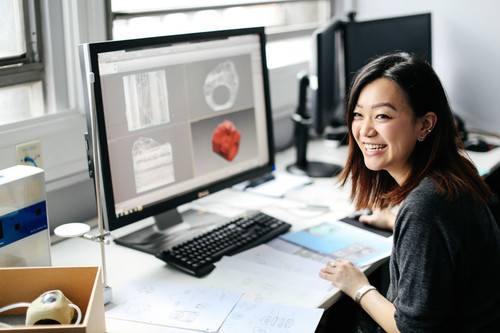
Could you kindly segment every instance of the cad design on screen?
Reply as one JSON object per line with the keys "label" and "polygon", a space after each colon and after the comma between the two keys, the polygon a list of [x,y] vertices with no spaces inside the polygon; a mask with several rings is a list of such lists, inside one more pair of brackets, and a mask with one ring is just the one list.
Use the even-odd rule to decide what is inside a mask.
{"label": "cad design on screen", "polygon": [[263,29],[255,28],[239,33],[232,32],[226,37],[208,33],[203,39],[196,34],[189,35],[195,42],[176,37],[164,40],[160,37],[141,40],[115,41],[82,45],[80,50],[86,66],[85,71],[95,73],[95,82],[93,86],[101,155],[102,180],[106,203],[108,226],[110,230],[146,217],[155,215],[189,201],[210,187],[210,193],[236,183],[271,171],[274,161],[267,77],[262,44]]}

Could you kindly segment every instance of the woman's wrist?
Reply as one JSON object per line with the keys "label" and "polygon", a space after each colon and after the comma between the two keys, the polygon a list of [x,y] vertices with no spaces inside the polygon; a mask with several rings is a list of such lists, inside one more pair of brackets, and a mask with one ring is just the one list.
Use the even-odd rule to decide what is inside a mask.
{"label": "woman's wrist", "polygon": [[354,296],[354,299],[356,303],[360,304],[362,298],[369,292],[373,290],[377,290],[376,287],[375,287],[371,285],[364,285],[358,289]]}

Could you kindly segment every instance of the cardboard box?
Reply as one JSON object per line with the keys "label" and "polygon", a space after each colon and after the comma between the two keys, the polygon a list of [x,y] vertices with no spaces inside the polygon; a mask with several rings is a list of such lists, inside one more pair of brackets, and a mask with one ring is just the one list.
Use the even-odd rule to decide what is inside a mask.
{"label": "cardboard box", "polygon": [[[25,327],[19,326],[12,328],[0,329],[1,332],[61,332],[76,333],[105,332],[105,324],[103,294],[102,275],[99,267],[49,267],[29,268],[13,267],[11,268],[0,268],[0,308],[17,302],[31,302],[44,292],[56,289],[61,290],[67,298],[81,309],[83,318],[79,325],[45,325]],[[28,308],[18,308],[0,314],[0,321],[2,321],[2,315],[25,314]]]}

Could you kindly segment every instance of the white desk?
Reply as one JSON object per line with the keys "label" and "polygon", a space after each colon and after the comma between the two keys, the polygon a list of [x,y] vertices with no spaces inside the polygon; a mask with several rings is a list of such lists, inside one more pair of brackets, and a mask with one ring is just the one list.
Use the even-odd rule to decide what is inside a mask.
{"label": "white desk", "polygon": [[[203,278],[196,278],[170,268],[163,262],[153,256],[112,243],[106,247],[106,259],[108,283],[113,289],[114,294],[129,280],[154,281],[165,281],[175,283],[199,285],[210,287],[224,288],[227,283],[224,279],[215,279],[213,273]],[[257,209],[288,222],[292,224],[292,230],[297,230],[312,226],[324,220],[327,216],[315,210],[301,209],[306,207],[306,203],[297,200],[271,198],[233,190],[225,190],[199,200],[193,204],[193,208],[209,210],[222,215],[231,216],[250,209]],[[54,266],[101,266],[100,246],[85,239],[77,238],[65,240],[53,245],[52,250],[52,261]],[[310,143],[308,156],[314,156],[314,159],[343,165],[347,152],[347,147],[338,148],[333,144],[319,141]],[[305,304],[302,300],[292,297],[282,297],[278,295],[271,294],[266,298],[259,300],[263,302],[327,308],[337,301],[342,294],[334,287],[330,292],[326,293],[320,304]],[[348,189],[337,188],[330,199],[328,219],[339,219],[352,212],[353,208],[348,199],[349,194]],[[164,326],[156,326],[110,319],[106,318],[107,332],[137,332],[141,331],[156,332],[169,332]],[[492,167],[500,158],[500,148],[488,153],[472,153],[471,157],[483,167]],[[295,160],[294,149],[277,154],[277,171],[282,170]],[[115,238],[129,232],[134,229],[152,223],[145,220],[140,226],[129,226],[112,233]],[[334,179],[322,178],[315,181],[319,184],[323,184],[330,187],[336,187]],[[245,291],[243,299],[251,299],[255,296]],[[368,274],[378,266],[373,265],[366,270]]]}

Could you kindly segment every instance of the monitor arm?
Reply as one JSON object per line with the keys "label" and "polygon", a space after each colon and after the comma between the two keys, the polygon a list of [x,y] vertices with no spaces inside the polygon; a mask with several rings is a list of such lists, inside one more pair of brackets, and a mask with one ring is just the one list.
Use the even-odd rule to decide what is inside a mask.
{"label": "monitor arm", "polygon": [[310,82],[307,73],[300,73],[298,77],[299,89],[299,94],[298,106],[296,112],[292,117],[292,121],[294,122],[294,133],[296,153],[296,163],[288,166],[286,171],[295,174],[307,175],[313,177],[330,177],[338,174],[341,170],[341,166],[321,162],[307,161],[307,146],[309,139],[309,129],[313,122],[307,112],[307,91]]}

